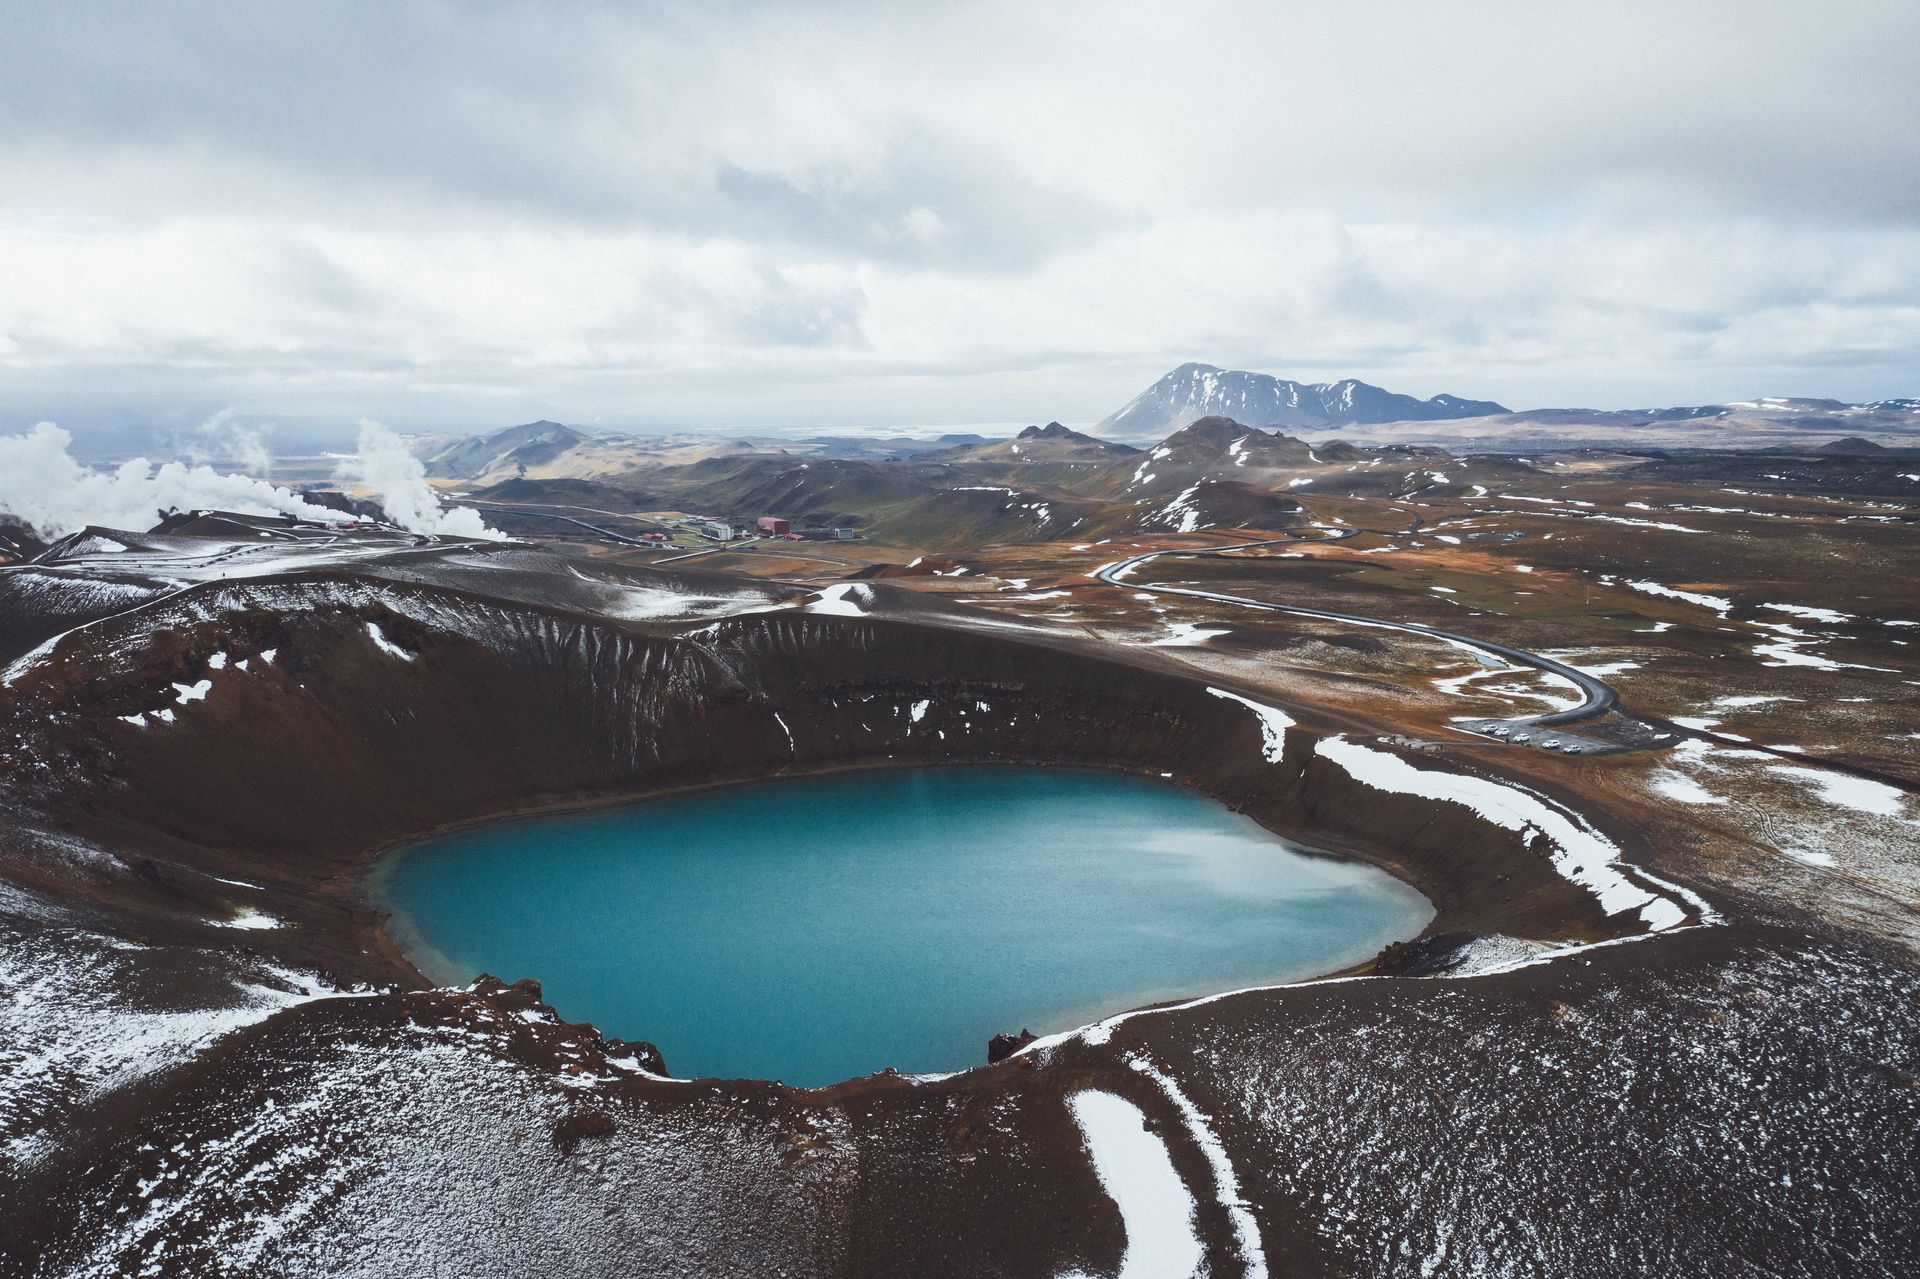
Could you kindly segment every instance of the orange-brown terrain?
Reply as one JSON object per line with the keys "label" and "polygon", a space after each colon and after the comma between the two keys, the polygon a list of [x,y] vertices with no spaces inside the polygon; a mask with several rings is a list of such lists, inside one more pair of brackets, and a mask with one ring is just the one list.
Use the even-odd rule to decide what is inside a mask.
{"label": "orange-brown terrain", "polygon": [[[1913,460],[1806,454],[1572,452],[1519,457],[1303,441],[1214,417],[1139,451],[1059,429],[883,459],[732,453],[625,460],[597,444],[572,468],[557,436],[460,452],[440,482],[517,538],[503,543],[210,513],[145,530],[86,530],[0,571],[0,1271],[25,1274],[340,1272],[1026,1275],[1115,1272],[1127,1247],[1122,1213],[1089,1162],[1070,1100],[1094,1087],[1140,1108],[1188,1191],[1208,1273],[1887,1273],[1916,1251],[1920,942],[1920,617],[1910,568],[1920,533]],[[465,822],[779,775],[906,763],[1081,763],[1174,777],[1308,846],[1389,868],[1435,903],[1429,930],[1339,979],[1246,990],[1064,1028],[949,1077],[872,1076],[813,1091],[758,1080],[677,1080],[655,1050],[560,1020],[530,982],[434,987],[387,941],[361,876],[396,844]],[[682,519],[847,529],[841,540],[712,538]]]}

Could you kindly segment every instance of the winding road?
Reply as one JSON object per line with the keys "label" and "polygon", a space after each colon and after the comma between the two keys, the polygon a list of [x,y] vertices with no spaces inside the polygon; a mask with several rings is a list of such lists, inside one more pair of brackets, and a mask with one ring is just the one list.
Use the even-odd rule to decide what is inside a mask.
{"label": "winding road", "polygon": [[[485,511],[492,510],[505,513],[568,523],[587,529],[617,543],[638,548],[664,548],[663,544],[646,542],[572,516],[564,515],[552,510],[530,509],[522,505],[488,502],[467,499],[458,504]],[[619,514],[615,512],[600,512],[664,528],[663,524],[645,517]],[[568,509],[594,510],[594,508],[569,507]]]}
{"label": "winding road", "polygon": [[1125,574],[1143,563],[1165,556],[1204,558],[1260,547],[1343,540],[1364,532],[1383,532],[1356,528],[1337,529],[1315,525],[1329,536],[1265,539],[1203,550],[1167,549],[1147,552],[1099,567],[1090,576],[1106,584],[1153,594],[1179,595],[1265,611],[1399,631],[1424,636],[1541,671],[1573,683],[1580,691],[1583,699],[1575,706],[1535,715],[1461,723],[1458,727],[1491,736],[1575,754],[1621,748],[1615,745],[1582,739],[1569,740],[1540,734],[1540,730],[1597,718],[1619,707],[1619,693],[1597,676],[1541,654],[1424,624],[1264,601],[1195,588],[1125,581]]}

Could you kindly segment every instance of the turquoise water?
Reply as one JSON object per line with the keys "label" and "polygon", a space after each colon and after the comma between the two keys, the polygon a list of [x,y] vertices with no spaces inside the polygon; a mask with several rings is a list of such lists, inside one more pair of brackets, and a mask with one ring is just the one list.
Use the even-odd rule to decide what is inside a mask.
{"label": "turquoise water", "polygon": [[434,980],[464,983],[483,970],[503,978],[537,977],[560,1016],[659,1046],[674,1075],[762,1077],[815,1086],[890,1066],[915,1074],[982,1064],[988,1037],[1000,1031],[1056,1031],[1149,1002],[1313,975],[1359,961],[1424,927],[1432,909],[1419,893],[1373,868],[1305,855],[1226,807],[1169,783],[1089,770],[969,767],[861,773],[748,785],[616,808],[488,825],[413,845],[383,864],[373,888],[395,912],[392,935]]}

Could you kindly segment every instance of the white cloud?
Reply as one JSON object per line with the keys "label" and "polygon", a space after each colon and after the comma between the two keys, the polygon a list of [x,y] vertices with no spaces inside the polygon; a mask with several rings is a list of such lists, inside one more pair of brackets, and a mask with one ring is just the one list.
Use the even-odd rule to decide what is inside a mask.
{"label": "white cloud", "polygon": [[1535,403],[1689,402],[1771,392],[1867,397],[1916,392],[1910,353],[1920,342],[1920,78],[1910,74],[1920,8],[1868,0],[1813,7],[1621,2],[1569,7],[1453,2],[886,6],[382,7],[381,14],[218,6],[96,10],[79,2],[14,18],[0,50],[0,355],[9,373],[0,407],[28,420],[68,405],[246,404],[259,412],[381,416],[413,426],[494,424],[523,412],[646,424],[1096,418],[1183,358]]}

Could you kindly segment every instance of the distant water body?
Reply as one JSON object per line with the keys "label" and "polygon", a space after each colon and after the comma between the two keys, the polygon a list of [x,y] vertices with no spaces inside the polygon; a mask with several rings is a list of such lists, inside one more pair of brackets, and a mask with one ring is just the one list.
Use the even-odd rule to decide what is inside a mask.
{"label": "distant water body", "polygon": [[860,773],[740,786],[616,808],[492,824],[416,844],[382,863],[372,888],[395,912],[392,935],[433,979],[462,984],[484,970],[509,980],[535,976],[561,1016],[660,1046],[674,1075],[772,1078],[810,1087],[892,1066],[909,1073],[955,1070],[983,1063],[987,1038],[1001,1031],[1066,1029],[1144,1003],[1314,975],[1366,959],[1386,943],[1417,934],[1433,913],[1419,893],[1373,868],[1306,855],[1224,806],[1168,783],[1083,769],[957,767]]}

